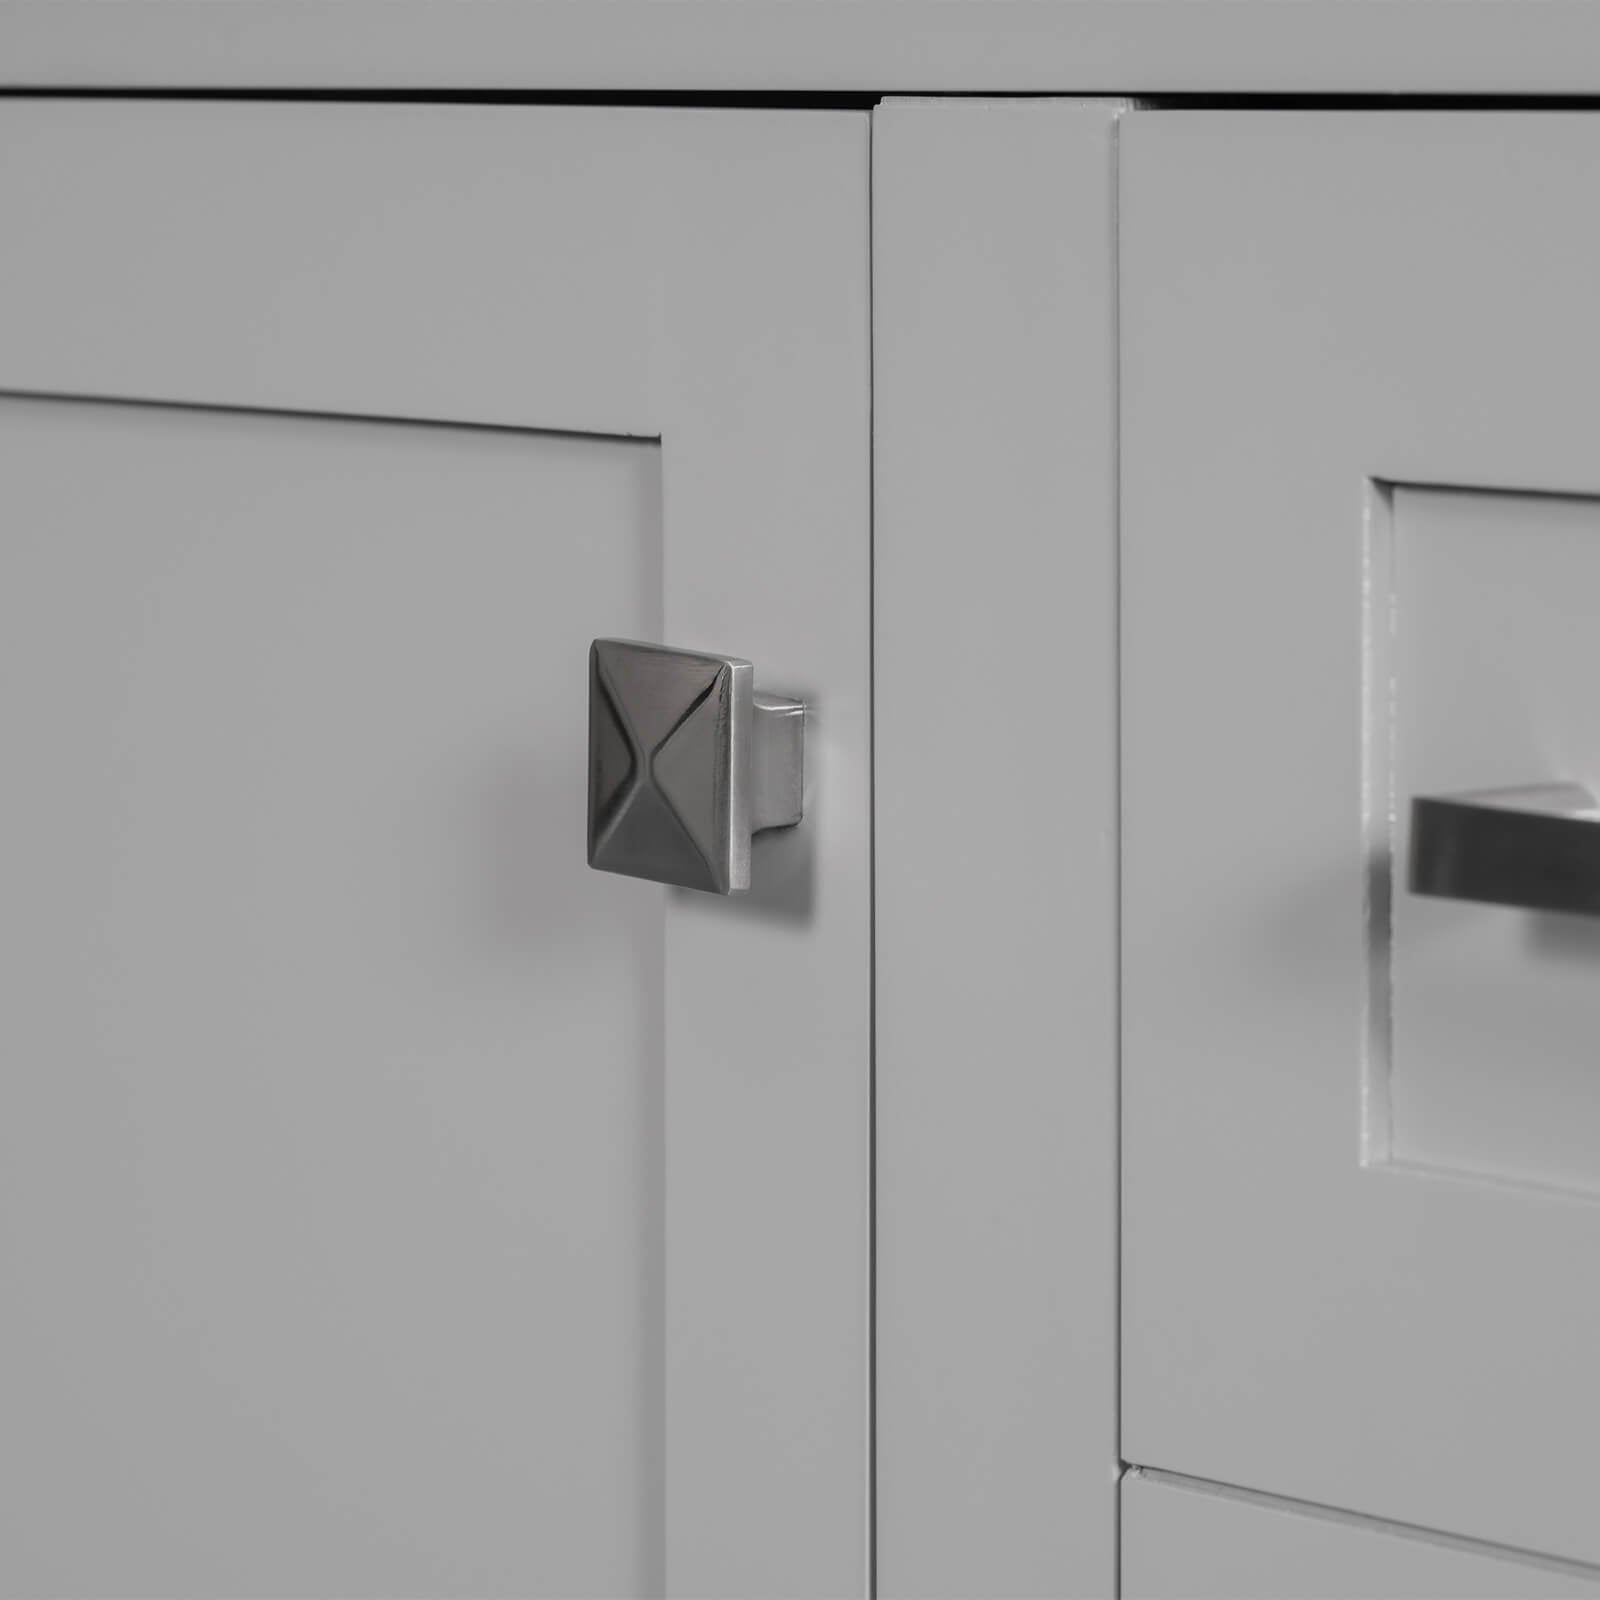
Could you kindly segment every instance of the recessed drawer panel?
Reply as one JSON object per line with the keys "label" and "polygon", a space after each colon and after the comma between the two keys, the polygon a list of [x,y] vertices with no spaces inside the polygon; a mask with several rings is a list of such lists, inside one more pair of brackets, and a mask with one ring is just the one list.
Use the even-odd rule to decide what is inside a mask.
{"label": "recessed drawer panel", "polygon": [[1600,500],[1395,486],[1373,515],[1369,590],[1367,752],[1372,841],[1389,914],[1370,923],[1373,1025],[1364,1097],[1368,1160],[1594,1196],[1600,1195],[1600,917],[1571,913],[1600,897],[1600,829],[1593,810],[1600,772]]}

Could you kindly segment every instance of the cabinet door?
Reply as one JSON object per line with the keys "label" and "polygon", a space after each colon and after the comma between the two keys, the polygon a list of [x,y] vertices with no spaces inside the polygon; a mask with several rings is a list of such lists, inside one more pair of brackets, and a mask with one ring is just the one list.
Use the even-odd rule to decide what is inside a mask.
{"label": "cabinet door", "polygon": [[[0,105],[0,720],[7,758],[0,835],[0,1297],[0,1594],[19,1596],[860,1595],[866,1567],[869,960],[867,135],[863,116],[614,109],[15,101]],[[605,634],[748,656],[768,688],[809,702],[805,823],[757,842],[750,895],[719,899],[590,871],[585,863],[587,645]]]}
{"label": "cabinet door", "polygon": [[1125,123],[1122,148],[1124,871],[1124,1455],[1136,1462],[1590,1562],[1600,1561],[1600,1384],[1600,945],[1593,920],[1409,892],[1409,815],[1415,797],[1600,778],[1594,618],[1600,603],[1600,318],[1600,121],[1581,115],[1480,114],[1153,114]]}

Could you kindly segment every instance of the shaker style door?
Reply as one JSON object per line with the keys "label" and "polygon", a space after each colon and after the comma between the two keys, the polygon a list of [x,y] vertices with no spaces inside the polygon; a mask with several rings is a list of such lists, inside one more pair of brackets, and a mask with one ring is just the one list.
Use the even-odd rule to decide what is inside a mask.
{"label": "shaker style door", "polygon": [[[11,1596],[863,1595],[867,1579],[869,958],[867,121],[857,114],[16,100],[0,105],[0,720],[6,751],[0,834],[0,1321],[0,1594]],[[588,867],[590,640],[635,639],[753,660],[762,688],[806,702],[804,821],[755,839],[746,895],[701,894]]]}
{"label": "shaker style door", "polygon": [[1600,315],[1600,121],[1580,114],[1332,113],[1137,115],[1122,130],[1124,918],[1124,1456],[1144,1465],[1574,1560],[1600,1563],[1600,932],[1594,797],[1600,794]]}

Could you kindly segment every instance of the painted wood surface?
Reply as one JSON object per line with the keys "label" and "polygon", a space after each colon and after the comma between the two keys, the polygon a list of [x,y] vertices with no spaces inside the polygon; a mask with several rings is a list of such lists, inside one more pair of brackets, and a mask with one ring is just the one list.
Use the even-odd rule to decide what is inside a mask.
{"label": "painted wood surface", "polygon": [[1129,1600],[1400,1600],[1541,1600],[1600,1594],[1600,1573],[1522,1555],[1250,1493],[1137,1470],[1124,1479],[1122,1494],[1122,1595]]}
{"label": "painted wood surface", "polygon": [[589,0],[342,0],[334,7],[321,0],[145,0],[132,7],[97,0],[10,0],[0,11],[0,58],[6,85],[546,91],[850,92],[1251,93],[1593,93],[1600,88],[1600,22],[1587,0],[1121,0],[1030,0],[1014,4],[952,3],[948,0]]}
{"label": "painted wood surface", "polygon": [[[656,1512],[669,1592],[742,1595],[863,1593],[866,1585],[868,1466],[868,1071],[870,1026],[868,121],[860,115],[16,101],[0,109],[0,211],[9,219],[0,263],[0,388],[184,405],[203,412],[96,409],[98,436],[76,456],[71,434],[47,452],[19,427],[28,495],[11,515],[68,517],[31,632],[41,697],[47,642],[78,645],[82,670],[115,685],[148,633],[153,651],[177,648],[163,632],[161,597],[138,576],[137,547],[202,514],[183,494],[215,491],[215,616],[203,586],[173,615],[193,625],[198,662],[216,632],[259,675],[251,641],[271,639],[270,584],[255,598],[225,554],[234,548],[315,588],[316,553],[298,529],[271,553],[269,513],[293,518],[304,449],[337,451],[335,414],[659,438],[659,543],[607,578],[593,541],[649,530],[612,515],[582,518],[542,475],[522,481],[452,468],[450,507],[342,493],[334,550],[366,562],[370,598],[419,619],[414,647],[501,666],[485,668],[493,704],[479,705],[467,665],[396,661],[396,682],[421,699],[418,739],[479,769],[510,747],[523,752],[549,791],[440,801],[392,884],[325,928],[315,895],[297,913],[278,884],[249,878],[232,924],[256,943],[230,967],[228,950],[203,953],[243,983],[244,973],[290,961],[295,983],[261,999],[260,1052],[276,1030],[310,1022],[313,999],[347,1029],[344,1199],[366,1206],[357,1235],[394,1253],[351,1265],[398,1285],[409,1250],[425,1264],[451,1258],[490,1305],[507,1295],[524,1322],[540,1288],[483,1277],[489,1249],[518,1239],[515,1217],[555,1203],[546,1190],[572,1168],[550,1245],[622,1269],[634,1259],[605,1249],[610,1224],[583,1187],[615,1170],[641,1133],[628,1116],[654,1115],[661,1203],[638,1173],[639,1262],[664,1259],[659,1314],[663,1499]],[[523,943],[476,945],[420,919],[465,893],[452,874],[490,877],[516,827],[534,829],[533,862],[582,854],[582,759],[558,757],[573,710],[509,630],[517,589],[542,586],[525,619],[592,634],[632,617],[677,643],[745,652],[780,687],[816,707],[808,744],[807,825],[756,852],[757,890],[743,903],[668,894],[581,874],[526,888]],[[577,1071],[623,1013],[540,1015],[513,982],[530,944],[572,939],[581,891],[612,907],[627,892],[662,920],[660,953],[637,955],[642,993],[662,996],[654,1112],[645,1101],[615,1104],[619,1150],[597,1145],[596,1117],[529,1129],[526,1174],[514,1162],[516,1109],[543,1103],[512,1066]],[[186,815],[177,735],[149,747],[173,753],[170,763],[139,756],[141,734],[188,726],[197,738],[189,760],[231,802],[248,792],[244,774],[204,768],[206,690],[184,724],[184,705],[91,701],[92,717],[74,730],[30,724],[42,763],[55,739],[82,738],[98,760],[141,777],[126,831],[112,835],[91,797],[67,797],[103,825],[78,836],[67,802],[35,813],[35,843],[98,905],[96,864],[193,859],[159,828],[169,786]],[[58,926],[47,875],[6,904],[8,936],[35,991],[34,1051],[61,1047],[44,1023],[44,999],[89,1015],[115,981],[135,1006],[149,992],[132,980],[151,970],[177,996],[188,945],[205,930],[153,902],[149,926],[163,937],[119,965],[116,940],[137,941],[141,899],[159,900],[159,876],[128,878],[116,924]],[[370,1039],[401,1035],[423,1074],[441,1126],[468,1110],[446,1070],[474,971],[490,987],[482,1019],[491,1034],[471,1111],[495,1160],[475,1162],[469,1146],[433,1176],[449,1192],[389,1216],[359,1184],[373,1166],[403,1190],[400,1155],[379,1115],[397,1062]],[[481,1570],[491,1542],[471,1529],[529,1506],[516,1495],[518,1457],[448,1432],[428,1450],[486,1453],[459,1466],[463,1503],[481,1485],[484,1502],[462,1512],[438,1559],[466,1564],[452,1580],[369,1565],[300,1575],[298,1593],[550,1592],[605,1586],[609,1565],[583,1581],[534,1561]],[[401,839],[427,793],[413,794],[386,746],[328,712],[263,748],[306,757],[305,771],[262,773],[282,799],[258,815],[276,850],[326,838],[319,788],[371,796],[402,790],[374,837]],[[195,1189],[193,1227],[213,1239],[234,1219],[242,1250],[264,1247],[282,1295],[263,1310],[285,1317],[304,1286],[288,1270],[294,1242],[322,1220],[315,1184],[277,1198],[264,1183],[270,1124],[229,1125],[247,1160]],[[400,1365],[419,1385],[418,1407],[451,1420],[450,1398],[431,1390],[457,1373],[470,1394],[537,1385],[522,1369],[539,1354],[504,1328],[438,1318],[397,1347],[427,1345],[425,1367]],[[41,1287],[52,1272],[127,1273],[114,1232],[79,1231],[48,1204],[48,1149],[15,1169],[33,1202],[9,1211],[9,1248],[28,1256]],[[211,407],[314,414],[254,477],[206,452]],[[383,1483],[448,1477],[448,1463],[408,1461],[402,1441],[352,1428],[341,1459],[310,1464],[330,1474],[372,1467],[373,1516],[402,1518],[407,1501],[378,1495]],[[290,1427],[228,1363],[172,1379],[214,1426]],[[139,428],[196,453],[192,484],[180,475],[183,449],[149,459],[175,462],[166,494],[103,504],[93,479],[139,470]],[[8,1497],[8,1515],[46,1524],[69,1511],[27,1459],[58,1446],[34,1431],[8,1430],[9,1474],[44,1502]],[[199,1095],[172,1115],[191,1118],[197,1146],[236,1110],[202,1070],[223,1030],[173,1042]],[[202,1274],[135,1279],[146,1329],[166,1317],[186,1327],[217,1282]],[[113,1162],[90,1168],[65,1203],[138,1223],[133,1176]],[[478,636],[461,560],[523,510],[527,546],[499,553],[482,571],[485,630]],[[117,1322],[63,1324],[60,1335],[109,1357],[93,1380],[131,1406],[144,1399],[109,1358],[119,1348]],[[652,1348],[648,1329],[595,1328],[592,1349],[570,1340],[580,1394],[617,1350]],[[390,1303],[357,1274],[342,1290],[381,1365]],[[243,1492],[228,1504],[240,1524],[210,1529],[204,1549],[243,1556],[243,1525],[284,1508]],[[332,961],[336,936],[383,941],[369,994]],[[133,1075],[95,1095],[84,1086],[84,1114],[111,1118],[131,1095],[153,1130],[153,1103]],[[174,1592],[175,1570],[103,1571],[99,1592]],[[316,603],[350,606],[354,681],[366,682],[357,572]],[[617,1442],[573,1444],[551,1411],[549,1470],[598,1459]],[[315,1409],[318,1383],[338,1416],[337,1369],[310,1355],[297,1403]],[[315,1079],[298,1046],[284,1091],[313,1124]],[[15,1091],[68,1095],[65,1081],[42,1060]],[[294,914],[330,961],[313,964],[285,948]],[[55,1592],[35,1567],[1,1572],[13,1593]],[[104,1072],[130,1049],[119,1027],[95,1036]],[[236,417],[238,436],[284,438],[281,418]],[[500,1221],[494,1241],[463,1237],[462,1219],[487,1209]],[[420,590],[435,586],[453,607],[434,631]],[[225,724],[221,752],[245,762],[249,731]],[[415,453],[470,454],[448,428]],[[580,578],[594,575],[604,614],[591,624]],[[344,458],[355,476],[383,475],[382,456]],[[429,1277],[406,1292],[424,1303],[451,1283]],[[370,1126],[358,1129],[362,1074],[371,1075]],[[19,1138],[37,1123],[25,1102],[7,1124]],[[302,1496],[332,1493],[334,1479],[296,1479]],[[589,443],[605,460],[654,446]],[[226,870],[225,840],[210,840],[207,872]],[[577,1328],[572,1305],[551,1307],[552,1328]],[[29,1312],[67,1318],[41,1288]],[[226,887],[189,884],[202,910]],[[302,879],[310,892],[341,894],[340,880]],[[41,947],[28,929],[44,918],[58,940]],[[537,1277],[537,1235],[516,1270]],[[96,566],[127,581],[97,594]],[[128,1432],[125,1447],[181,1448]],[[376,428],[389,451],[414,435]],[[379,709],[404,724],[404,693]],[[397,1541],[428,1539],[427,1529],[393,1534]]]}
{"label": "painted wood surface", "polygon": [[878,1577],[885,1597],[1109,1594],[1114,1581],[1115,1387],[1115,797],[1113,164],[1118,103],[888,103],[874,114],[876,561]]}
{"label": "painted wood surface", "polygon": [[[1155,114],[1130,117],[1122,130],[1124,1456],[1140,1463],[1567,1558],[1600,1561],[1593,1441],[1600,1426],[1592,1356],[1600,1337],[1600,1210],[1554,1171],[1544,1188],[1483,1173],[1414,1171],[1366,1136],[1386,1050],[1388,903],[1401,892],[1390,812],[1408,801],[1376,780],[1372,731],[1378,490],[1386,483],[1594,495],[1600,488],[1592,426],[1600,401],[1600,331],[1591,312],[1600,238],[1591,198],[1600,161],[1600,120],[1539,114]],[[1501,1064],[1512,1075],[1540,1041],[1530,1035]],[[1483,650],[1510,649],[1516,630],[1487,630]],[[1528,957],[1593,962],[1590,946]]]}
{"label": "painted wood surface", "polygon": [[582,852],[588,619],[642,633],[660,626],[659,455],[649,444],[163,407],[0,399],[0,462],[10,505],[0,566],[0,715],[7,729],[0,1102],[4,1357],[0,1367],[0,1591],[6,1594],[659,1593],[663,1577],[662,898],[588,872]]}

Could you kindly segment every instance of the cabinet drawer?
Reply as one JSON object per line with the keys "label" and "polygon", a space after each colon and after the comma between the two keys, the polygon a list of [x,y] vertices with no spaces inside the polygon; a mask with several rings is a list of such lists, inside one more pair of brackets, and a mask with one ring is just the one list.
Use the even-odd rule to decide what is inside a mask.
{"label": "cabinet drawer", "polygon": [[1472,113],[1221,115],[1134,117],[1123,133],[1124,1455],[1137,1462],[1589,1562],[1600,1560],[1597,1350],[1600,1346],[1600,924],[1516,907],[1415,898],[1407,888],[1409,805],[1418,794],[1600,777],[1600,716],[1590,711],[1600,590],[1600,458],[1593,447],[1600,397],[1599,121],[1587,116]]}

